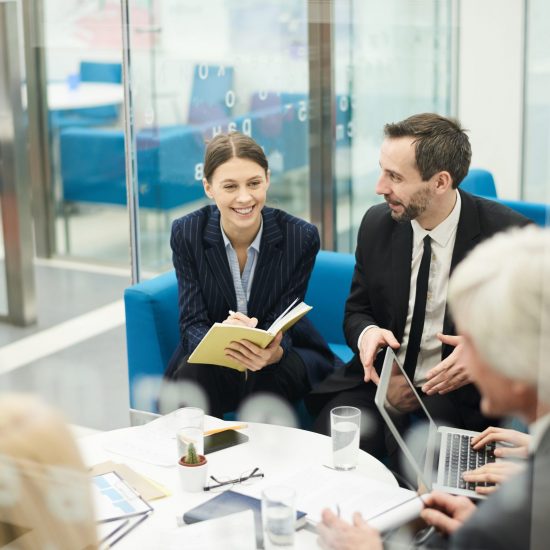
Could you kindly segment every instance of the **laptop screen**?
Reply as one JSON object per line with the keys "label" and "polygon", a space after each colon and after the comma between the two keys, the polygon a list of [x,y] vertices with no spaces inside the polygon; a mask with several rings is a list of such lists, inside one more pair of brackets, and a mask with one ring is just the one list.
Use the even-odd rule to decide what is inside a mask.
{"label": "laptop screen", "polygon": [[405,373],[393,350],[389,346],[386,350],[385,358],[375,399],[376,404],[380,412],[406,459],[405,468],[410,474],[405,477],[420,490],[431,490],[437,441],[437,426],[429,414],[409,378]]}

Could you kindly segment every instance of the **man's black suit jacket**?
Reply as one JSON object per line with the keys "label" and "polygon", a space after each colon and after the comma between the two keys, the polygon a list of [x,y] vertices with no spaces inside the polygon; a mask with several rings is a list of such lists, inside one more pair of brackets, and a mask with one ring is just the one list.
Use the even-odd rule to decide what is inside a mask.
{"label": "man's black suit jacket", "polygon": [[[409,299],[413,237],[413,231],[410,223],[396,222],[391,216],[391,211],[384,202],[369,209],[362,220],[358,235],[356,254],[356,263],[349,296],[345,307],[344,330],[347,342],[355,353],[353,359],[344,367],[325,380],[313,393],[333,393],[356,387],[363,383],[364,371],[359,358],[357,343],[360,334],[365,327],[373,324],[392,331],[398,341],[402,340],[405,328]],[[523,226],[530,223],[529,219],[494,201],[484,199],[459,190],[461,198],[461,209],[451,264],[451,273],[459,262],[481,241],[512,226]],[[476,408],[480,395],[472,385],[468,385],[448,395],[457,405],[464,404],[469,408]],[[455,334],[455,328],[450,315],[445,314],[443,334]],[[453,346],[442,346],[442,358],[447,357],[453,350]],[[384,354],[379,354],[375,365],[380,372]]]}
{"label": "man's black suit jacket", "polygon": [[[220,213],[216,206],[206,206],[175,221],[172,227],[171,244],[179,291],[180,327],[181,341],[170,361],[165,376],[169,378],[175,373],[182,360],[192,352],[213,324],[225,320],[229,310],[237,311],[237,300],[224,242],[220,227]],[[317,228],[311,224],[277,209],[264,207],[262,211],[263,224],[262,237],[248,304],[248,316],[258,318],[258,328],[267,329],[271,324],[294,299],[303,300],[320,243]],[[321,336],[308,319],[304,317],[284,335],[281,344],[286,353],[291,347],[298,353],[306,365],[311,385],[321,380],[337,366],[342,364],[332,353]]]}

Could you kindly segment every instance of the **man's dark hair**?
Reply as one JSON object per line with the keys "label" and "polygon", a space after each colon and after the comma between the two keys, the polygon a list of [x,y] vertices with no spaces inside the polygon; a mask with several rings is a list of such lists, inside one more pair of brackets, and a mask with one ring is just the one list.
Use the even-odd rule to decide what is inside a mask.
{"label": "man's dark hair", "polygon": [[260,146],[251,138],[239,132],[231,132],[227,134],[219,134],[208,142],[205,153],[204,162],[204,176],[208,182],[211,182],[211,178],[216,169],[223,164],[233,158],[238,158],[250,160],[254,162],[263,168],[266,174],[268,170],[268,162],[264,152]]}
{"label": "man's dark hair", "polygon": [[471,146],[466,132],[461,126],[458,120],[444,117],[433,113],[423,113],[409,117],[401,122],[385,124],[384,129],[384,137],[391,138],[409,137],[414,138],[416,163],[423,181],[428,181],[436,172],[447,171],[451,175],[453,188],[457,188],[468,172],[471,160]]}

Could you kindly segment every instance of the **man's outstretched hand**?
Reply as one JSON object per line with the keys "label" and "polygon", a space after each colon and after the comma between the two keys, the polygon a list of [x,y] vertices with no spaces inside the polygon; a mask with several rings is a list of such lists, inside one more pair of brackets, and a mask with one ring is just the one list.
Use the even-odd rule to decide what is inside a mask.
{"label": "man's outstretched hand", "polygon": [[374,367],[374,361],[378,352],[381,347],[389,346],[393,349],[397,349],[401,346],[391,331],[377,327],[373,327],[362,334],[359,350],[360,354],[360,359],[364,369],[364,381],[367,383],[372,380],[375,384],[379,384],[379,377]]}

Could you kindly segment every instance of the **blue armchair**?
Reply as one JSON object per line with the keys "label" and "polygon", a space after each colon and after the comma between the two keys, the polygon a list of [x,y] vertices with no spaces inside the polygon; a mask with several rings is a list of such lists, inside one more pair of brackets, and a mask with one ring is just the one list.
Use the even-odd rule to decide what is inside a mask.
{"label": "blue armchair", "polygon": [[[179,341],[178,308],[178,292],[175,272],[170,272],[125,289],[124,297],[126,314],[126,331],[130,396],[130,406],[135,409],[155,411],[157,395],[148,395],[144,396],[139,394],[139,383],[141,379],[149,378],[159,383],[171,356]],[[345,343],[342,327],[345,301],[349,292],[354,265],[354,255],[323,251],[318,254],[306,296],[306,302],[314,307],[308,316],[338,356],[345,361],[352,357],[352,353]]]}
{"label": "blue armchair", "polygon": [[550,225],[550,206],[546,204],[514,200],[502,199],[498,198],[494,179],[490,171],[482,169],[471,169],[466,177],[460,185],[460,188],[470,193],[494,200],[513,209],[529,218],[535,223],[540,226],[546,226]]}
{"label": "blue armchair", "polygon": [[233,67],[229,67],[214,65],[195,65],[194,71],[188,119],[189,124],[195,125],[227,119],[231,116],[233,100],[229,95],[233,93],[233,83],[234,71]]}
{"label": "blue armchair", "polygon": [[[122,65],[118,62],[113,63],[107,62],[83,61],[80,64],[80,78],[81,82],[100,82],[118,84],[122,83]],[[97,124],[106,125],[115,124],[119,116],[119,105],[108,105],[87,109],[82,115]]]}
{"label": "blue armchair", "polygon": [[489,171],[482,169],[470,169],[467,175],[461,183],[460,188],[469,193],[489,198],[497,198],[497,192],[493,176]]}
{"label": "blue armchair", "polygon": [[[140,207],[166,211],[203,197],[202,183],[194,178],[195,166],[203,154],[204,142],[201,134],[189,127],[170,127],[156,131],[146,130],[137,134],[138,179]],[[126,205],[126,187],[124,134],[121,130],[72,128],[61,132],[60,141],[61,169],[64,201],[85,202]]]}

